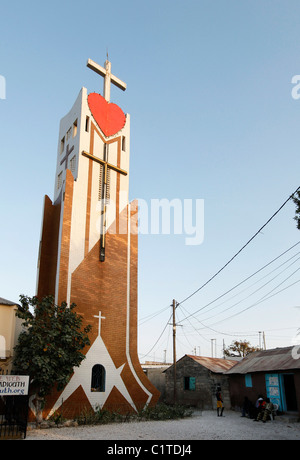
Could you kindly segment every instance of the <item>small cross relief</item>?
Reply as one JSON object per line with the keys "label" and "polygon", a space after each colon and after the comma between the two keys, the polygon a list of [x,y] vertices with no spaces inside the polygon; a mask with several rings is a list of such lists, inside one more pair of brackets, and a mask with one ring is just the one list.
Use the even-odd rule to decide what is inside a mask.
{"label": "small cross relief", "polygon": [[98,336],[102,335],[101,334],[101,319],[106,319],[106,317],[102,316],[101,317],[101,312],[100,310],[98,315],[94,315],[95,318],[98,318],[99,321],[98,326]]}
{"label": "small cross relief", "polygon": [[65,161],[65,169],[67,169],[68,158],[71,153],[73,152],[74,148],[74,146],[72,146],[70,150],[69,145],[68,143],[66,150],[66,154],[65,157],[61,160],[60,165],[62,165]]}

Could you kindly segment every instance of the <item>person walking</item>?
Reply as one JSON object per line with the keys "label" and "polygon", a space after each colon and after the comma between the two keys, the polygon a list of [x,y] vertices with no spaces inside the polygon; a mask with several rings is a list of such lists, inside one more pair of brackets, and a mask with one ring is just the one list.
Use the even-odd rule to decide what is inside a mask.
{"label": "person walking", "polygon": [[223,416],[223,413],[224,409],[222,397],[221,392],[221,387],[219,386],[218,385],[216,393],[217,405],[217,416]]}

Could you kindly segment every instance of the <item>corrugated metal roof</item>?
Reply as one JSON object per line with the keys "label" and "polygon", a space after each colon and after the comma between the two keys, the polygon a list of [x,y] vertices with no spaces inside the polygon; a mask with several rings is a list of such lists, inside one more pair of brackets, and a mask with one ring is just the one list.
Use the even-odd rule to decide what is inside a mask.
{"label": "corrugated metal roof", "polygon": [[5,305],[11,305],[9,306],[17,305],[17,304],[6,299],[0,297],[0,304]]}
{"label": "corrugated metal roof", "polygon": [[160,364],[162,365],[155,364],[157,365],[149,364],[141,364],[141,367],[144,369],[164,369],[164,370],[169,368],[172,365],[168,364]]}
{"label": "corrugated metal roof", "polygon": [[268,350],[263,350],[251,353],[245,357],[242,361],[238,362],[235,366],[227,371],[226,374],[243,374],[257,372],[272,371],[276,371],[296,369],[300,369],[300,359],[293,358],[292,351],[294,347],[292,345],[291,347],[279,348]]}
{"label": "corrugated metal roof", "polygon": [[200,356],[190,355],[185,355],[197,362],[211,371],[215,373],[223,373],[232,368],[238,361],[219,358],[213,358]]}

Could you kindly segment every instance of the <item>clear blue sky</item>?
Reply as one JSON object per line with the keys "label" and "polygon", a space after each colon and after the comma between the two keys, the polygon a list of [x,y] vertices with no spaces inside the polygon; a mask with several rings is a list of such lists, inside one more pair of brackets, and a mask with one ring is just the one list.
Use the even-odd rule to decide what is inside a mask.
{"label": "clear blue sky", "polygon": [[[204,242],[197,246],[186,246],[185,235],[139,235],[139,352],[141,359],[163,359],[166,349],[168,360],[172,359],[172,329],[167,325],[173,298],[180,302],[200,287],[230,260],[300,185],[300,143],[299,139],[300,101],[292,98],[292,76],[300,74],[300,5],[298,0],[189,0],[89,2],[56,0],[49,2],[12,0],[1,6],[0,50],[0,74],[6,80],[6,99],[0,99],[1,192],[1,216],[0,237],[1,251],[0,296],[17,302],[20,294],[35,294],[37,256],[44,194],[53,195],[59,121],[70,109],[82,86],[91,91],[102,91],[102,79],[85,67],[88,57],[103,65],[108,48],[113,73],[128,84],[126,93],[112,87],[111,100],[131,115],[131,167],[130,198],[151,199],[204,199]],[[299,280],[298,246],[233,291],[211,304],[216,299],[299,241],[300,233],[294,220],[295,206],[291,201],[224,270],[202,289],[177,308],[177,353],[178,357],[196,351],[210,356],[212,339],[216,339],[218,357],[224,341],[227,347],[234,339],[247,339],[254,345],[258,345],[258,331],[265,331],[267,348],[292,345],[300,322],[300,282],[256,306],[251,305]],[[141,319],[160,311],[165,310],[145,322]]]}

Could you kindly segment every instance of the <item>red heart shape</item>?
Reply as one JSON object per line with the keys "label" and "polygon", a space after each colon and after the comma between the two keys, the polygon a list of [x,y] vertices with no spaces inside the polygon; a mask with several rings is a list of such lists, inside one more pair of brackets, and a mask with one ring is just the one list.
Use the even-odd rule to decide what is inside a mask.
{"label": "red heart shape", "polygon": [[126,119],[125,115],[119,106],[113,103],[107,102],[104,97],[97,93],[90,93],[88,96],[88,104],[94,118],[100,128],[106,137],[112,136],[122,129],[125,125]]}

